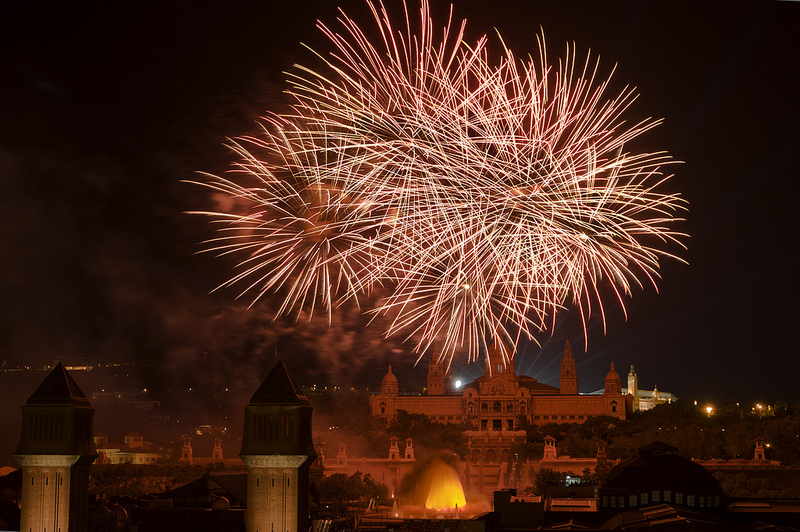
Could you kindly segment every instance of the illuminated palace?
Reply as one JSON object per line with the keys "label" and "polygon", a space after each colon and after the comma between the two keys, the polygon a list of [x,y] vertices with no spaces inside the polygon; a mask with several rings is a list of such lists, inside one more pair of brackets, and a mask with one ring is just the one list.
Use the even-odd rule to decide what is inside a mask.
{"label": "illuminated palace", "polygon": [[516,373],[513,358],[507,364],[495,362],[503,359],[496,343],[490,347],[483,376],[455,390],[452,368],[448,371],[444,364],[436,362],[436,355],[432,357],[427,376],[427,394],[414,396],[400,395],[398,382],[390,367],[382,382],[381,392],[370,397],[370,411],[372,415],[389,421],[394,420],[400,410],[429,416],[431,420],[441,423],[463,423],[473,431],[519,431],[525,422],[538,425],[550,423],[582,423],[595,416],[611,416],[624,419],[633,412],[633,396],[622,393],[621,379],[612,362],[601,394],[579,395],[577,369],[568,340],[561,363],[559,388],[541,383],[534,378]]}

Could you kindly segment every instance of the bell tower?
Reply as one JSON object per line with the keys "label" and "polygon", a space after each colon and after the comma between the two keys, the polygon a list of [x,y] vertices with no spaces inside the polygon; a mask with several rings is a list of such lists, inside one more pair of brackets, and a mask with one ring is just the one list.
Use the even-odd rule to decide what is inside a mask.
{"label": "bell tower", "polygon": [[514,356],[514,349],[510,348],[500,337],[494,339],[492,343],[487,350],[485,361],[484,373],[487,377],[501,375],[512,377],[516,375]]}
{"label": "bell tower", "polygon": [[22,505],[20,530],[27,532],[82,532],[88,528],[88,492],[89,466],[97,457],[93,434],[93,410],[85,396],[60,362],[44,380],[22,408],[23,414],[22,433],[14,456],[22,467]]}
{"label": "bell tower", "polygon": [[633,398],[633,411],[637,411],[640,409],[640,405],[638,391],[638,376],[632,364],[627,378],[628,382],[627,387],[628,394],[631,394]]}
{"label": "bell tower", "polygon": [[245,409],[244,427],[240,457],[247,468],[247,507],[245,522],[247,532],[306,532],[309,528],[309,468],[317,456],[313,446],[311,425],[312,407],[300,388],[288,372],[284,364],[279,361],[252,397]]}
{"label": "bell tower", "polygon": [[454,376],[452,367],[441,361],[438,344],[434,343],[434,347],[429,366],[427,377],[427,395],[444,395],[453,389],[453,384]]}
{"label": "bell tower", "polygon": [[561,364],[559,381],[561,394],[577,395],[579,387],[576,364],[573,357],[569,340],[567,339],[564,353]]}

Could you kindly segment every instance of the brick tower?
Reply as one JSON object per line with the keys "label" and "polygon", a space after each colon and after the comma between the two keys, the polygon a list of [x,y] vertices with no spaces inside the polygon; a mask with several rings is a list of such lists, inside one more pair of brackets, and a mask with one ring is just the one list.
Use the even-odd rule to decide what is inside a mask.
{"label": "brick tower", "polygon": [[20,530],[26,532],[81,532],[86,530],[88,525],[88,492],[89,466],[97,457],[93,434],[93,410],[85,396],[60,362],[44,380],[22,408],[23,414],[22,432],[15,456],[22,467],[22,506]]}
{"label": "brick tower", "polygon": [[429,366],[427,377],[427,395],[444,395],[453,390],[454,374],[452,366],[440,359],[440,354],[438,344],[434,343],[434,347]]}
{"label": "brick tower", "polygon": [[576,364],[572,355],[571,347],[569,342],[567,339],[565,346],[565,350],[561,364],[559,381],[561,394],[577,395],[579,386]]}
{"label": "brick tower", "polygon": [[247,468],[247,508],[245,522],[247,532],[306,532],[309,528],[309,468],[317,456],[313,446],[311,425],[312,407],[300,388],[288,372],[284,364],[279,361],[252,397],[245,409],[244,429],[240,456]]}

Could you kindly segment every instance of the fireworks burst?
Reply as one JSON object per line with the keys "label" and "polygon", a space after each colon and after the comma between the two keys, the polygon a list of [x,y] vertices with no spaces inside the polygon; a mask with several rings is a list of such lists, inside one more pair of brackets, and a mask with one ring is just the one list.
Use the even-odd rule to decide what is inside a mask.
{"label": "fireworks burst", "polygon": [[626,153],[626,144],[659,123],[652,119],[628,126],[621,117],[636,96],[629,90],[607,97],[609,77],[599,79],[597,62],[579,62],[572,51],[555,67],[548,66],[542,38],[536,60],[519,61],[508,48],[497,66],[489,63],[485,37],[468,46],[464,40],[464,22],[454,27],[451,14],[442,32],[435,32],[427,0],[421,0],[419,31],[412,30],[407,5],[404,28],[396,29],[383,5],[369,2],[380,36],[374,45],[357,24],[342,13],[339,33],[319,24],[333,47],[329,55],[317,54],[325,63],[324,72],[301,67],[290,78],[293,112],[266,118],[263,136],[232,144],[240,160],[231,179],[211,176],[203,184],[246,203],[247,211],[205,213],[223,224],[221,235],[209,244],[209,250],[241,256],[241,270],[224,285],[243,285],[254,301],[271,291],[282,298],[281,314],[322,307],[328,315],[344,300],[357,300],[380,284],[392,291],[372,313],[390,315],[388,334],[406,334],[421,353],[438,340],[442,357],[449,359],[462,348],[474,359],[490,337],[528,337],[550,326],[558,311],[570,305],[579,307],[584,323],[596,312],[605,320],[603,284],[612,286],[620,307],[634,286],[656,283],[660,261],[682,235],[671,228],[684,204],[677,195],[662,193],[663,166],[672,162],[665,153]]}

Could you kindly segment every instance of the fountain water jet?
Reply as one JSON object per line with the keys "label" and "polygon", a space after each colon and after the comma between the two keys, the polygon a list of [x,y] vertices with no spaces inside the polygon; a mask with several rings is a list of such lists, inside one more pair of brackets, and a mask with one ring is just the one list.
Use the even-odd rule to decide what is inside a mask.
{"label": "fountain water jet", "polygon": [[432,466],[430,473],[430,488],[426,499],[425,508],[440,510],[445,509],[457,510],[466,506],[466,501],[461,482],[455,469],[448,465],[442,462],[435,462]]}

